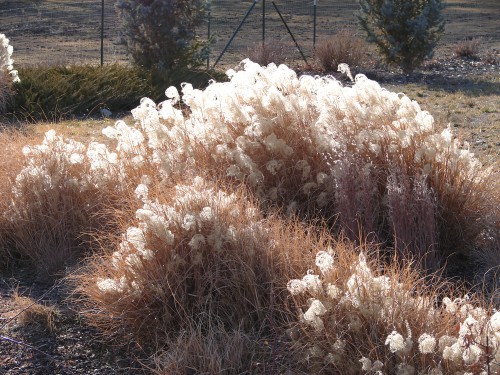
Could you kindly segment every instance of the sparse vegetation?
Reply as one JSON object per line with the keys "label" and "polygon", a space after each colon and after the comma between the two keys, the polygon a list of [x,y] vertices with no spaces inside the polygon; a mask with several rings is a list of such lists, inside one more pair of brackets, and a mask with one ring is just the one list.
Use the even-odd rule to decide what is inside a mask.
{"label": "sparse vegetation", "polygon": [[320,40],[317,45],[314,52],[315,58],[319,65],[319,67],[325,71],[336,71],[339,64],[344,63],[348,64],[351,68],[363,66],[367,60],[366,52],[366,43],[358,37],[356,33],[348,29],[344,29],[330,37]]}
{"label": "sparse vegetation", "polygon": [[454,50],[455,56],[464,58],[477,59],[480,51],[481,44],[481,40],[478,38],[469,38],[464,40],[457,44]]}
{"label": "sparse vegetation", "polygon": [[271,63],[275,63],[276,65],[289,63],[292,59],[291,52],[294,49],[289,45],[278,40],[267,40],[265,43],[258,42],[248,48],[246,54],[249,59],[263,66],[265,66]]}
{"label": "sparse vegetation", "polygon": [[10,319],[16,319],[18,324],[25,326],[35,325],[42,330],[51,331],[54,329],[54,322],[55,318],[58,313],[56,308],[54,306],[50,306],[40,303],[32,298],[20,295],[18,290],[15,290],[12,297],[13,303],[18,309],[17,313]]}

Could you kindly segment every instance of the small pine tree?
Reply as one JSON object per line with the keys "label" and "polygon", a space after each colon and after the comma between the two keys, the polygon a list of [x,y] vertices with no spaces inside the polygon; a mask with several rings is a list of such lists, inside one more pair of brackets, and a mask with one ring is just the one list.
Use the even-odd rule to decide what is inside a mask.
{"label": "small pine tree", "polygon": [[359,0],[361,8],[357,15],[361,27],[366,31],[369,41],[374,42],[388,63],[396,64],[407,74],[412,72],[423,63],[426,58],[432,57],[433,51],[443,32],[445,22],[441,12],[444,7],[442,0]]}
{"label": "small pine tree", "polygon": [[195,67],[200,65],[208,52],[208,41],[203,42],[196,39],[196,29],[202,24],[206,17],[207,0],[119,0],[114,4],[122,24],[123,41],[135,64],[147,68],[154,68],[162,70],[170,70],[175,67]]}

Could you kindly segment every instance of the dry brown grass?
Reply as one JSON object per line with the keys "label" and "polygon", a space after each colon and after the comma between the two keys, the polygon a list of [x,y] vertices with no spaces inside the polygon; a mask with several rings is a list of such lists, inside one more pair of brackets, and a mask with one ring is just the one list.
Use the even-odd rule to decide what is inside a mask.
{"label": "dry brown grass", "polygon": [[0,143],[2,146],[0,149],[0,195],[2,198],[0,201],[0,210],[2,213],[0,216],[0,268],[3,268],[11,263],[14,258],[15,251],[12,247],[12,244],[7,235],[10,229],[10,222],[9,218],[5,213],[9,211],[10,199],[12,195],[12,184],[22,167],[23,163],[22,147],[30,143],[36,143],[36,139],[31,139],[20,132],[16,130],[9,129],[0,130]]}
{"label": "dry brown grass", "polygon": [[[476,170],[473,176],[465,178],[463,172],[467,167],[469,161],[465,158],[457,158],[451,148],[447,151],[443,149],[443,159],[433,162],[432,171],[426,178],[422,175],[424,166],[415,160],[418,150],[425,142],[423,138],[415,137],[409,147],[401,147],[397,156],[390,160],[376,157],[354,149],[350,153],[354,158],[345,157],[337,166],[340,173],[332,192],[336,197],[340,223],[347,229],[346,233],[352,240],[374,233],[376,241],[380,241],[404,254],[412,254],[422,262],[423,267],[435,271],[441,267],[443,261],[454,263],[458,254],[468,257],[480,241],[483,231],[488,231],[498,225],[497,213],[499,187],[497,175],[484,168]],[[381,142],[382,149],[391,147],[388,139]],[[368,159],[372,164],[370,170],[365,167]],[[345,129],[348,137],[352,129]]]}
{"label": "dry brown grass", "polygon": [[[132,168],[128,171],[129,179],[122,184],[111,178],[106,186],[91,185],[81,191],[78,183],[88,174],[91,167],[89,161],[79,164],[72,164],[60,157],[61,150],[56,147],[47,153],[36,156],[34,160],[29,161],[22,153],[23,145],[35,145],[41,136],[39,128],[27,130],[28,137],[20,132],[5,132],[0,135],[6,142],[2,151],[7,154],[0,164],[0,170],[3,176],[1,185],[3,196],[2,204],[4,209],[0,222],[2,250],[7,256],[2,258],[1,264],[5,267],[14,257],[26,261],[36,268],[39,278],[51,277],[64,271],[64,267],[70,265],[83,254],[91,249],[95,230],[113,230],[105,215],[106,211],[120,206],[127,196],[132,194],[140,178],[147,170],[136,170]],[[43,165],[45,172],[40,175],[32,171],[33,164]],[[50,183],[41,183],[40,178],[50,179]],[[25,177],[16,180],[22,170]],[[41,177],[45,174],[51,177]]]}
{"label": "dry brown grass", "polygon": [[6,307],[4,311],[2,311],[1,318],[3,322],[0,326],[0,330],[7,330],[7,331],[15,326],[28,327],[35,327],[39,330],[52,332],[55,328],[55,320],[59,313],[58,309],[55,306],[44,303],[39,299],[33,298],[20,293],[19,287],[14,287],[10,298],[6,303]]}
{"label": "dry brown grass", "polygon": [[[436,275],[423,279],[414,264],[423,263],[424,268],[438,269],[440,264],[434,246],[437,242],[445,257],[455,252],[468,252],[479,246],[483,269],[491,269],[490,296],[495,294],[494,262],[498,262],[498,206],[500,190],[493,174],[464,175],[469,159],[459,159],[444,150],[424,178],[422,172],[426,166],[414,157],[428,134],[415,136],[407,146],[395,145],[390,137],[380,139],[380,154],[357,146],[355,137],[364,124],[357,121],[338,130],[337,136],[347,138],[345,155],[333,163],[323,154],[316,153],[313,137],[307,133],[308,112],[297,122],[278,102],[270,112],[282,123],[273,132],[294,150],[278,174],[262,167],[263,190],[227,177],[225,171],[233,161],[214,158],[216,144],[189,143],[187,159],[175,161],[185,167],[163,176],[148,162],[136,169],[125,163],[126,180],[102,188],[77,191],[65,182],[89,173],[87,164],[67,165],[51,154],[42,162],[55,174],[63,174],[62,183],[49,190],[36,190],[37,184],[23,184],[20,196],[13,196],[10,182],[2,185],[5,208],[14,201],[18,220],[12,222],[3,217],[0,237],[49,274],[90,248],[97,251],[74,279],[78,295],[75,302],[90,323],[101,328],[107,338],[140,343],[147,353],[156,352],[154,367],[159,374],[195,372],[222,373],[242,372],[268,354],[260,345],[267,340],[284,346],[290,365],[301,361],[309,372],[347,373],[360,368],[360,356],[388,361],[387,370],[394,373],[399,360],[383,342],[392,329],[407,335],[407,320],[414,339],[430,330],[438,335],[456,333],[457,317],[441,311],[431,314],[443,295],[461,295]],[[315,252],[331,247],[335,260],[335,269],[327,281],[344,288],[355,271],[359,252],[367,253],[375,277],[389,276],[390,295],[359,285],[361,298],[374,310],[383,298],[391,298],[393,310],[382,318],[343,301],[334,301],[325,320],[326,331],[320,334],[301,322],[309,295],[292,298],[286,289],[287,282],[313,269]],[[314,189],[304,194],[304,160],[308,160],[309,175],[333,171],[325,183],[330,185],[328,206],[318,206]],[[14,179],[23,164],[20,151],[25,138],[15,135],[3,135],[9,144],[0,172]],[[142,204],[133,194],[143,175],[150,176],[148,204],[157,207],[155,214],[165,219],[158,227],[136,211]],[[261,147],[257,140],[243,145],[257,166],[263,166],[276,157],[271,150]],[[422,372],[438,364],[439,356],[419,356],[415,348],[410,359]],[[325,367],[324,357],[340,338],[346,342],[336,362]],[[398,117],[393,108],[387,108],[370,131],[376,131],[378,126],[392,124]],[[140,228],[144,234],[144,247],[126,240],[128,227]],[[192,226],[185,223],[210,206],[213,218]],[[244,124],[230,123],[228,133],[240,143],[245,130]],[[287,208],[294,201],[298,215],[313,224],[307,225],[292,218]],[[264,193],[259,205],[246,189]],[[174,152],[178,144],[165,142],[163,153]],[[290,347],[284,336],[287,327],[295,333]],[[277,187],[275,201],[265,195],[270,187]],[[320,359],[314,356],[315,345],[325,354]],[[199,247],[190,244],[196,236],[204,241]],[[202,183],[192,177],[199,175],[207,179]],[[331,233],[346,233],[333,240]],[[173,233],[173,241],[168,240],[167,229]],[[484,299],[475,304],[488,308]],[[380,248],[371,244],[382,239]],[[428,298],[419,306],[418,297]],[[397,152],[383,151],[396,146]],[[81,128],[82,139],[88,132]]]}
{"label": "dry brown grass", "polygon": [[289,63],[292,59],[292,55],[293,47],[289,45],[278,40],[267,40],[265,43],[258,42],[253,45],[247,49],[246,57],[253,61],[258,63],[263,66],[266,66],[271,63],[275,63],[276,65]]}
{"label": "dry brown grass", "polygon": [[43,304],[33,298],[20,295],[16,289],[12,297],[13,302],[18,309],[16,316],[17,323],[23,326],[35,325],[45,330],[52,331],[55,329],[55,319],[58,313],[57,309],[53,306]]}
{"label": "dry brown grass", "polygon": [[[32,144],[37,142],[36,138],[31,138],[16,129],[5,128],[0,130],[0,142],[2,146],[0,149],[0,190],[2,196],[8,196],[9,192],[11,189],[11,183],[16,177],[22,166],[22,148],[26,145],[31,143]],[[3,204],[7,203],[7,200],[1,200],[2,205]]]}
{"label": "dry brown grass", "polygon": [[[453,287],[436,277],[423,279],[409,261],[382,265],[378,248],[367,244],[359,248],[345,238],[334,241],[323,232],[288,219],[247,215],[257,208],[242,191],[232,191],[239,197],[234,205],[214,205],[209,197],[184,200],[182,206],[175,202],[175,189],[171,188],[152,197],[177,209],[180,222],[189,214],[199,212],[205,207],[211,206],[216,218],[206,227],[201,226],[193,232],[176,225],[168,226],[174,233],[175,242],[169,245],[151,232],[145,232],[145,248],[154,251],[154,257],[133,265],[125,253],[118,257],[120,237],[115,235],[103,240],[102,244],[116,244],[97,257],[75,279],[80,298],[77,302],[84,305],[87,319],[104,331],[107,337],[125,337],[157,353],[154,357],[154,366],[159,374],[180,374],[189,371],[227,374],[244,372],[270,354],[261,348],[264,341],[281,341],[288,358],[285,362],[275,364],[274,372],[282,365],[317,373],[331,367],[323,359],[340,338],[346,343],[332,369],[342,374],[360,367],[358,360],[363,356],[382,359],[391,357],[389,349],[381,343],[393,329],[404,333],[410,330],[415,340],[424,332],[454,333],[456,322],[451,314],[437,315],[429,321],[429,310],[440,295],[453,296]],[[294,314],[302,315],[307,298],[290,298],[285,288],[288,281],[304,274],[308,268],[314,269],[314,256],[318,250],[332,248],[335,261],[334,272],[326,277],[332,284],[343,288],[356,270],[359,251],[370,254],[370,266],[376,277],[388,275],[391,285],[394,312],[384,319],[376,318],[376,307],[386,296],[360,284],[362,301],[373,308],[373,319],[368,318],[366,311],[348,303],[333,302],[324,334],[319,334],[295,320]],[[236,235],[236,242],[226,239],[219,251],[208,244],[201,247],[203,263],[196,263],[194,251],[188,244],[194,234],[200,233],[209,239],[215,227],[219,234],[229,227]],[[105,279],[118,281],[124,279],[123,290],[105,291],[98,286]],[[123,231],[129,226],[142,224],[130,219],[123,222]],[[432,361],[422,358],[419,368],[434,365]],[[289,343],[284,335],[286,330],[296,332]],[[319,347],[323,354],[320,358],[310,354]],[[242,213],[236,217],[232,213],[235,209]],[[252,228],[250,237],[246,234]]]}
{"label": "dry brown grass", "polygon": [[322,39],[318,42],[314,52],[315,58],[320,68],[326,71],[336,71],[339,64],[344,63],[348,64],[352,68],[363,66],[367,62],[366,49],[366,43],[354,31],[347,29],[343,29],[330,37]]}
{"label": "dry brown grass", "polygon": [[409,176],[396,170],[388,176],[389,219],[394,233],[394,250],[403,257],[413,257],[423,270],[438,270],[442,263],[441,255],[438,251],[439,244],[437,226],[438,219],[437,215],[438,207],[436,203],[436,199],[424,176],[418,176],[412,180]]}
{"label": "dry brown grass", "polygon": [[457,44],[454,49],[454,53],[456,57],[476,59],[478,58],[482,42],[480,38],[470,38],[462,41]]}
{"label": "dry brown grass", "polygon": [[153,360],[154,364],[153,372],[158,375],[183,375],[187,373],[229,375],[246,373],[252,368],[256,369],[259,364],[258,348],[259,344],[258,339],[239,329],[228,331],[222,323],[213,322],[209,328],[199,326],[189,327],[171,342],[165,345],[168,349],[161,351],[155,355]]}
{"label": "dry brown grass", "polygon": [[[55,129],[59,135],[76,140],[80,142],[87,143],[91,141],[95,141],[109,144],[109,140],[102,133],[102,129],[108,126],[112,126],[116,121],[116,119],[109,118],[97,119],[91,119],[65,120],[57,122],[41,122],[26,125],[22,128],[22,132],[29,138],[37,140],[38,144],[43,138],[45,133],[51,129]],[[123,119],[130,119],[132,116],[127,116]]]}
{"label": "dry brown grass", "polygon": [[[338,287],[341,293],[334,298],[321,291],[317,294],[307,293],[303,296],[295,297],[299,316],[310,305],[305,301],[308,297],[319,298],[327,308],[327,312],[321,317],[324,323],[324,329],[320,331],[316,330],[303,321],[298,321],[294,330],[293,347],[306,372],[323,373],[355,374],[362,373],[360,361],[361,357],[383,361],[383,372],[396,373],[397,365],[403,363],[411,365],[417,370],[427,370],[443,366],[444,373],[458,369],[448,361],[443,362],[438,356],[418,354],[418,339],[421,334],[430,332],[437,337],[444,335],[456,335],[457,315],[443,311],[445,307],[437,307],[434,303],[445,295],[453,298],[456,286],[446,283],[436,275],[425,279],[413,270],[406,261],[405,266],[398,266],[399,262],[395,261],[381,272],[373,271],[374,280],[356,269],[356,260],[353,255],[346,257],[345,254],[356,254],[350,243],[337,244],[334,248],[335,265],[332,273],[322,277],[324,285],[330,283]],[[384,344],[386,337],[394,330],[406,337],[411,337],[414,343],[410,353],[401,357],[391,352],[388,346]],[[359,277],[354,285],[357,294],[356,303],[352,303],[342,294],[356,272]],[[388,275],[390,282],[389,290],[387,294],[370,282]],[[380,269],[380,263],[372,256],[368,263],[371,270]],[[383,305],[389,301],[389,314],[382,314]],[[456,293],[462,296],[463,290]],[[434,313],[429,312],[435,307]]]}
{"label": "dry brown grass", "polygon": [[[188,191],[181,187],[183,205],[175,204],[175,189],[171,188],[151,197],[176,208],[181,222],[188,214],[198,212],[210,205],[217,217],[206,227],[201,226],[193,232],[172,224],[168,227],[174,231],[175,243],[168,245],[150,232],[145,232],[146,248],[154,251],[154,258],[132,266],[125,252],[118,257],[120,237],[113,236],[103,242],[114,246],[104,251],[107,255],[94,258],[90,266],[75,278],[87,319],[104,331],[107,337],[122,337],[143,343],[144,347],[157,353],[154,357],[154,366],[159,374],[180,374],[189,371],[215,373],[241,373],[263,360],[274,361],[262,347],[262,342],[279,342],[288,358],[280,357],[284,362],[264,365],[278,372],[289,367],[315,373],[326,371],[345,373],[360,368],[359,359],[364,356],[385,361],[388,371],[395,371],[401,359],[390,352],[384,341],[393,330],[412,336],[414,343],[422,333],[432,332],[437,337],[456,334],[457,316],[442,310],[430,314],[442,297],[462,296],[465,292],[456,284],[447,283],[436,274],[423,278],[413,265],[419,258],[402,258],[396,252],[390,264],[382,260],[386,255],[384,250],[367,243],[357,246],[346,238],[339,237],[336,241],[317,228],[304,226],[293,220],[276,217],[246,216],[257,208],[242,191],[232,191],[239,197],[234,205],[213,206],[208,197],[184,200]],[[301,297],[290,297],[285,289],[287,281],[315,271],[313,257],[318,250],[332,249],[335,264],[333,272],[322,278],[347,294],[330,301],[324,332],[318,333],[300,319],[308,305],[308,297],[319,298],[315,293]],[[350,294],[345,291],[353,274],[358,273],[357,259],[360,252],[367,253],[374,280],[386,275],[390,284],[388,291],[374,287],[363,279],[357,287],[363,307],[348,301]],[[194,234],[200,233],[209,238],[213,228],[230,228],[239,240],[235,243],[225,239],[222,251],[207,244],[201,248],[203,262],[196,263],[194,251],[188,244]],[[421,370],[438,367],[440,356],[420,356],[416,344],[406,362]],[[126,280],[123,289],[112,292],[102,290],[98,283],[108,279],[118,280]],[[389,306],[390,315],[377,315],[382,304]],[[131,219],[123,221],[123,231],[130,225],[142,226]],[[468,302],[488,308],[487,303],[479,299]],[[335,356],[335,362],[324,362],[329,352]],[[237,217],[230,213],[237,209],[242,213]],[[445,364],[446,369],[455,369],[454,364]],[[251,228],[251,237],[243,234]],[[324,295],[326,287],[317,293]],[[263,233],[257,229],[263,224]]]}
{"label": "dry brown grass", "polygon": [[8,103],[13,94],[12,87],[12,81],[11,77],[3,65],[0,69],[0,116],[4,113]]}
{"label": "dry brown grass", "polygon": [[[258,208],[242,191],[234,190],[233,203],[201,193],[197,198],[189,198],[190,193],[180,195],[173,189],[163,189],[159,195],[152,197],[176,209],[175,219],[168,227],[174,237],[174,242],[169,244],[152,229],[145,231],[146,248],[154,252],[153,257],[131,265],[130,256],[135,250],[117,256],[120,246],[115,236],[101,242],[111,247],[104,250],[105,256],[94,258],[89,267],[76,277],[77,290],[83,298],[78,302],[84,304],[87,318],[111,336],[121,335],[145,344],[155,342],[162,349],[167,338],[174,341],[180,332],[187,329],[187,336],[181,339],[190,341],[193,326],[207,336],[215,321],[225,329],[221,333],[242,332],[252,336],[279,335],[279,329],[291,317],[286,308],[288,299],[285,288],[288,280],[306,271],[304,260],[311,260],[316,249],[327,246],[328,237],[326,233],[293,220],[287,222],[271,214],[265,218],[258,212]],[[182,228],[188,215],[196,215],[205,207],[212,207],[213,219],[193,229]],[[196,236],[202,235],[206,242],[197,250],[188,244]],[[106,289],[102,287],[104,280],[124,287]],[[134,220],[125,221],[123,230],[132,225],[144,226]],[[216,185],[215,195],[220,187]]]}

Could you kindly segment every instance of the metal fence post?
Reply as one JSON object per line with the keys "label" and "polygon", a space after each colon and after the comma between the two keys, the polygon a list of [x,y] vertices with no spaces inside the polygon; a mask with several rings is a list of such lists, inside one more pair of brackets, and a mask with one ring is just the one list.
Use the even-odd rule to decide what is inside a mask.
{"label": "metal fence post", "polygon": [[[206,40],[210,41],[211,37],[211,0],[210,0],[208,4],[208,28],[207,33],[208,39]],[[210,70],[210,47],[207,54],[207,70]]]}
{"label": "metal fence post", "polygon": [[247,11],[240,23],[221,53],[215,62],[213,66],[214,69],[215,67],[220,60],[231,44],[233,40],[243,25],[247,18],[250,14],[255,6],[257,4],[258,0],[254,0],[254,1]]}
{"label": "metal fence post", "polygon": [[263,7],[262,8],[262,44],[264,48],[265,40],[265,11],[266,13],[265,6],[265,0],[263,0],[262,3]]}
{"label": "metal fence post", "polygon": [[314,0],[313,5],[313,51],[315,51],[316,39],[316,30],[317,12],[317,0]]}
{"label": "metal fence post", "polygon": [[100,56],[100,63],[102,67],[104,63],[104,0],[102,0],[101,5],[102,3],[101,10],[101,35]]}
{"label": "metal fence post", "polygon": [[280,18],[283,23],[296,46],[303,59],[307,66],[309,65],[309,64],[306,58],[296,40],[288,25],[282,15],[280,11],[274,1],[272,1],[272,3]]}

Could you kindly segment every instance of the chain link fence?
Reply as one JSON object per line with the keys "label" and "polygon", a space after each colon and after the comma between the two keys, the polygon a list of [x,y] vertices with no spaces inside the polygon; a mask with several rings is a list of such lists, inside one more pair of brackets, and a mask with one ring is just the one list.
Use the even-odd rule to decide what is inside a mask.
{"label": "chain link fence", "polygon": [[[101,51],[104,63],[127,61],[125,48],[120,43],[120,25],[114,9],[115,0],[0,0],[0,33],[6,34],[14,48],[14,57],[16,64],[27,65],[39,64],[100,63]],[[295,60],[301,60],[301,51],[308,60],[313,54],[314,42],[334,34],[343,28],[357,28],[355,14],[358,8],[358,1],[327,0],[211,0],[209,16],[198,32],[200,38],[207,38],[209,34],[215,39],[208,65],[213,66],[216,61],[219,67],[232,66],[250,54],[265,39],[269,44],[281,43],[289,47]],[[446,30],[441,45],[449,48],[464,38],[481,38],[485,48],[500,49],[500,0],[456,0],[447,4],[444,12],[447,23]],[[101,50],[101,34],[102,16],[104,16],[104,28]]]}

